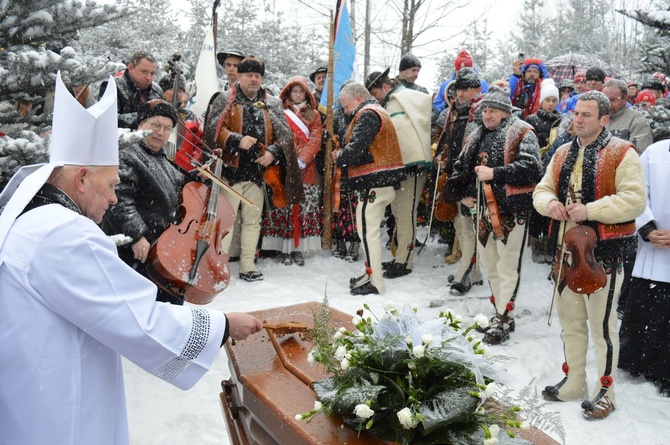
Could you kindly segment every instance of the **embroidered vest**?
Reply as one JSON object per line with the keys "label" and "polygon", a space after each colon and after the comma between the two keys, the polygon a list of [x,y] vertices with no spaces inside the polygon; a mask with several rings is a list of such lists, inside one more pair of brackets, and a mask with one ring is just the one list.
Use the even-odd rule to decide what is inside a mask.
{"label": "embroidered vest", "polygon": [[364,106],[355,116],[348,128],[345,139],[345,143],[349,143],[352,135],[353,129],[361,114],[367,110],[371,110],[375,112],[380,116],[382,123],[379,131],[370,145],[369,151],[373,158],[373,162],[365,164],[348,167],[348,173],[350,178],[356,178],[378,172],[390,170],[403,169],[404,165],[397,136],[389,115],[379,104],[370,104]]}
{"label": "embroidered vest", "polygon": [[[629,149],[634,149],[633,145],[627,141],[616,138],[612,138],[604,149],[599,150],[597,155],[595,181],[595,201],[610,195],[616,194],[616,170]],[[602,223],[595,221],[588,221],[584,223],[596,229],[599,241],[603,241],[632,236],[636,231],[635,221],[611,224]],[[554,190],[559,191],[560,174],[569,152],[570,143],[561,147],[554,155]]]}

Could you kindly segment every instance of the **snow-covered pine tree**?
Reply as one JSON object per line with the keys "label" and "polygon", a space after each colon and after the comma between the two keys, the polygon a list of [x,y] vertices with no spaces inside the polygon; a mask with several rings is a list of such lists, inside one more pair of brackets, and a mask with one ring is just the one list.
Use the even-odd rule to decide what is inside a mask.
{"label": "snow-covered pine tree", "polygon": [[[618,12],[632,18],[645,25],[652,34],[643,45],[642,52],[642,68],[640,72],[644,73],[643,80],[655,72],[660,71],[666,75],[670,74],[670,5],[664,10],[651,10],[647,11],[641,10],[619,10]],[[656,106],[642,112],[649,122],[651,127],[654,141],[657,141],[670,138],[670,99],[658,99]]]}
{"label": "snow-covered pine tree", "polygon": [[97,26],[123,16],[125,11],[109,5],[98,5],[92,0],[81,1],[70,0],[0,0],[0,131],[5,135],[0,138],[0,190],[22,165],[43,162],[47,159],[48,145],[45,138],[51,121],[50,103],[52,99],[56,75],[59,69],[66,86],[80,86],[99,81],[119,67],[101,58],[82,58],[68,45],[76,39],[80,30]]}

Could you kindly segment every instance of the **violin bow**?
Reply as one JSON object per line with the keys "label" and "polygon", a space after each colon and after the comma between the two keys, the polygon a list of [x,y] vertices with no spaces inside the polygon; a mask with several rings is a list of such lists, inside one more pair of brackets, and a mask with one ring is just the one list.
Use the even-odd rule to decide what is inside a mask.
{"label": "violin bow", "polygon": [[254,203],[217,177],[207,170],[203,168],[201,164],[194,160],[191,161],[194,163],[195,169],[202,175],[211,180],[221,187],[225,190],[236,196],[242,202],[248,205],[257,210],[260,210]]}
{"label": "violin bow", "polygon": [[[565,243],[564,239],[566,231],[567,221],[563,222],[561,241],[561,249],[559,257],[559,266],[557,274],[554,280],[554,285],[547,323],[550,327],[552,322],[553,316],[553,310],[555,302],[555,298],[561,278],[565,254]],[[566,206],[569,198],[573,203],[576,202],[576,198],[573,184],[570,183],[568,189],[569,193],[569,197],[566,197]]]}

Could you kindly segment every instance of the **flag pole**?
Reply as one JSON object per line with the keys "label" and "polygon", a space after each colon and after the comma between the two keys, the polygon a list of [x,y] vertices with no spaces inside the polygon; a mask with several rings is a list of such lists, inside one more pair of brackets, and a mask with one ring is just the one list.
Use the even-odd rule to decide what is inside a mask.
{"label": "flag pole", "polygon": [[332,194],[333,190],[333,162],[332,158],[333,146],[333,139],[332,141],[334,116],[333,115],[334,89],[334,55],[335,33],[335,18],[331,9],[330,18],[330,36],[329,49],[327,95],[327,105],[325,125],[326,130],[329,135],[326,142],[325,153],[324,192],[324,209],[322,231],[322,250],[330,250],[332,247],[332,218],[333,198]]}
{"label": "flag pole", "polygon": [[212,22],[214,41],[214,54],[216,54],[217,31],[218,23],[218,15],[217,10],[220,4],[220,0],[215,0],[213,4],[212,11]]}

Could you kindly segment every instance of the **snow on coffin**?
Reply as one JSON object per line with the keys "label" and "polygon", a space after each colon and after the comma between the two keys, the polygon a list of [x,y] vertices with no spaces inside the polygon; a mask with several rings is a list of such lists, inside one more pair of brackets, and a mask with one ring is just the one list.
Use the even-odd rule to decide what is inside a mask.
{"label": "snow on coffin", "polygon": [[[306,358],[313,344],[304,338],[298,330],[293,332],[289,328],[279,331],[266,330],[241,342],[227,342],[225,346],[230,366],[231,378],[221,382],[223,390],[220,395],[224,416],[232,445],[373,445],[390,443],[379,440],[364,432],[359,435],[335,416],[317,415],[308,423],[303,420],[296,420],[295,415],[312,409],[316,400],[315,392],[309,387],[309,382],[322,379],[328,376],[321,368],[310,366]],[[266,324],[281,326],[294,323],[313,327],[313,315],[321,310],[320,303],[306,303],[253,312],[252,313]],[[521,437],[538,445],[559,445],[551,438],[534,427],[527,431],[518,431]],[[343,326],[351,330],[355,329],[351,323],[352,316],[331,308],[331,325]]]}

